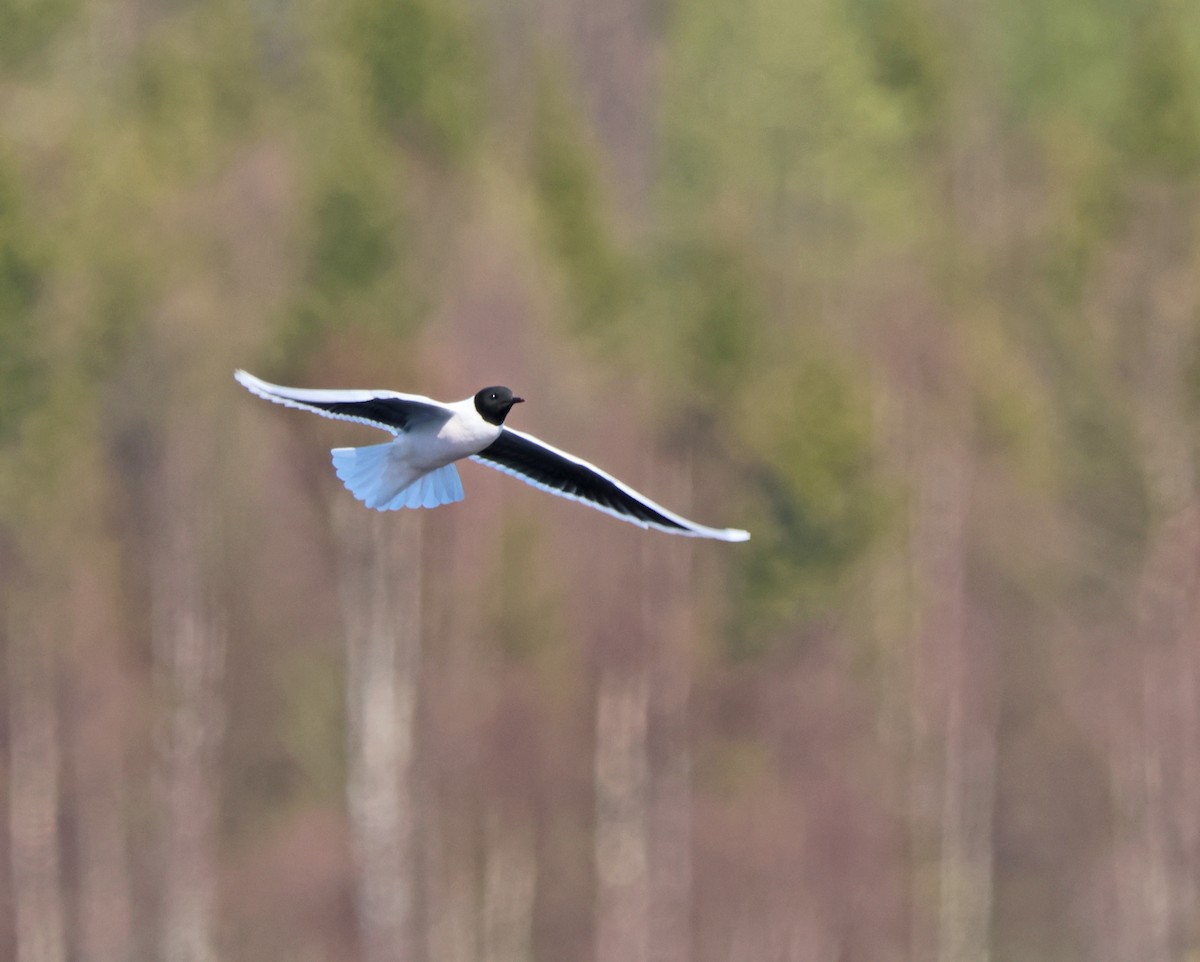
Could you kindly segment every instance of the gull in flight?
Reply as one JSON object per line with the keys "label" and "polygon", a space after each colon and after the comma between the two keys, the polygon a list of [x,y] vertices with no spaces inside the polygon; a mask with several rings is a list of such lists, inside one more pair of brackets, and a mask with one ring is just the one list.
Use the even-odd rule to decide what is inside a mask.
{"label": "gull in flight", "polygon": [[503,424],[513,406],[524,401],[505,386],[488,387],[458,402],[442,403],[423,396],[378,390],[335,390],[291,388],[268,383],[240,369],[234,378],[256,396],[285,406],[310,411],[326,417],[359,422],[390,432],[395,437],[384,444],[332,450],[332,461],[337,474],[347,488],[368,507],[381,511],[421,507],[430,508],[464,499],[464,490],[454,462],[466,457],[509,474],[541,490],[582,503],[627,522],[673,534],[730,541],[747,541],[751,535],[744,530],[702,526],[666,509],[594,465]]}

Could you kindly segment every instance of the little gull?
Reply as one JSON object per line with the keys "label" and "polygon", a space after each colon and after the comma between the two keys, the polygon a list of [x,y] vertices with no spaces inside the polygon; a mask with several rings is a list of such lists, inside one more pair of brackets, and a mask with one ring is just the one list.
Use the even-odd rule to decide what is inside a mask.
{"label": "little gull", "polygon": [[717,539],[732,542],[749,540],[749,532],[736,529],[719,529],[700,525],[671,512],[595,466],[524,433],[503,425],[513,405],[524,401],[505,386],[486,387],[471,397],[452,403],[442,403],[423,396],[376,390],[335,390],[291,388],[267,383],[240,369],[234,378],[257,396],[285,406],[311,411],[326,417],[360,422],[390,432],[395,438],[383,444],[332,450],[335,472],[349,490],[369,507],[380,511],[421,507],[429,508],[462,500],[465,494],[454,462],[468,457],[550,493],[576,501],[642,527],[685,536]]}

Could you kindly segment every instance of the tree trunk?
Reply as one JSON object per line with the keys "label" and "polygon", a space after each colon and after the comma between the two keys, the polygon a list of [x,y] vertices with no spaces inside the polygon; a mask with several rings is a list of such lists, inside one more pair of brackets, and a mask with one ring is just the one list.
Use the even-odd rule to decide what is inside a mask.
{"label": "tree trunk", "polygon": [[[944,962],[986,962],[990,957],[993,863],[993,819],[995,794],[996,726],[995,717],[974,717],[970,706],[979,704],[968,696],[971,687],[961,678],[951,696],[946,735],[940,866],[939,957]],[[985,703],[983,713],[991,714]]]}
{"label": "tree trunk", "polygon": [[124,825],[125,798],[122,785],[125,775],[120,745],[108,745],[106,750],[100,749],[90,732],[78,731],[74,739],[74,762],[79,871],[78,931],[78,962],[123,962],[132,956],[132,914],[126,833]]}
{"label": "tree trunk", "polygon": [[65,958],[64,912],[61,897],[61,861],[58,828],[60,797],[59,729],[54,676],[54,640],[33,628],[32,619],[17,617],[10,610],[7,620],[8,713],[10,746],[8,790],[11,869],[15,908],[15,962],[62,962]]}
{"label": "tree trunk", "polygon": [[1113,255],[1090,311],[1122,333],[1119,370],[1131,376],[1128,398],[1139,430],[1141,472],[1149,502],[1142,566],[1129,597],[1134,609],[1131,631],[1135,645],[1121,644],[1120,653],[1129,660],[1111,671],[1110,705],[1098,722],[1108,747],[1114,807],[1110,902],[1102,907],[1111,938],[1096,937],[1114,960],[1156,962],[1184,957],[1196,949],[1200,914],[1197,899],[1200,853],[1200,759],[1196,750],[1200,667],[1195,644],[1198,609],[1194,592],[1200,572],[1200,508],[1194,452],[1195,425],[1190,367],[1195,345],[1195,317],[1200,295],[1194,269],[1195,223],[1189,191],[1145,183],[1134,193],[1125,245]]}
{"label": "tree trunk", "polygon": [[596,962],[646,962],[648,946],[648,812],[647,783],[648,675],[644,666],[603,666],[599,677],[595,745],[595,856],[597,879]]}
{"label": "tree trunk", "polygon": [[225,718],[221,694],[226,640],[224,628],[214,614],[197,569],[199,522],[186,514],[187,496],[173,499],[162,514],[167,542],[151,572],[151,603],[155,685],[160,718],[158,737],[158,778],[161,803],[163,860],[161,958],[166,962],[215,962],[219,958],[215,932],[217,889],[219,753]]}
{"label": "tree trunk", "polygon": [[996,729],[988,691],[990,668],[976,659],[967,625],[967,596],[965,580],[968,547],[966,530],[973,466],[965,443],[952,443],[932,456],[924,478],[926,519],[924,523],[932,541],[932,556],[925,586],[931,600],[930,629],[939,636],[934,645],[942,652],[945,687],[940,738],[944,757],[941,774],[938,933],[938,958],[943,962],[988,962],[990,955],[993,819],[995,783]]}
{"label": "tree trunk", "polygon": [[428,808],[422,828],[424,862],[426,873],[428,924],[428,958],[437,962],[474,962],[479,956],[479,904],[477,867],[465,835],[471,830],[459,819],[449,818],[446,812],[435,805]]}
{"label": "tree trunk", "polygon": [[583,2],[576,7],[575,28],[579,32],[575,60],[586,99],[589,115],[605,153],[606,167],[614,172],[607,186],[612,187],[623,214],[636,226],[644,222],[654,182],[654,165],[657,159],[657,139],[655,101],[659,83],[659,62],[656,45],[658,30],[654,0],[616,0],[602,4]]}
{"label": "tree trunk", "polygon": [[993,822],[995,783],[996,719],[989,691],[991,669],[973,659],[966,617],[967,522],[972,478],[969,448],[961,430],[957,439],[922,453],[919,494],[913,526],[914,582],[920,598],[915,650],[912,791],[915,877],[912,957],[957,962],[987,962],[990,956]]}
{"label": "tree trunk", "polygon": [[[643,634],[655,652],[649,710],[655,739],[649,783],[650,796],[648,953],[650,962],[688,962],[691,958],[692,862],[691,843],[692,821],[691,763],[689,714],[694,626],[691,615],[693,546],[682,539],[646,538],[643,542]],[[655,490],[663,490],[665,503],[681,505],[686,514],[691,501],[692,458],[689,453],[676,463],[665,454],[659,462],[670,469],[651,473]]]}
{"label": "tree trunk", "polygon": [[[995,781],[997,726],[994,667],[970,628],[967,571],[972,549],[969,528],[977,455],[974,449],[973,398],[966,331],[961,344],[953,330],[939,329],[930,332],[938,353],[929,357],[930,390],[919,403],[918,505],[913,534],[916,565],[914,583],[919,599],[915,682],[923,705],[918,709],[915,743],[927,822],[936,856],[936,871],[923,880],[937,892],[931,933],[936,943],[913,958],[935,958],[943,962],[988,962],[991,955]],[[972,256],[996,257],[1004,250],[1011,233],[1005,206],[1005,168],[990,104],[975,91],[967,90],[971,117],[950,145],[946,158],[949,213],[943,244],[944,270],[958,283],[969,274]],[[950,287],[951,303],[961,293]]]}
{"label": "tree trunk", "polygon": [[1141,677],[1138,703],[1125,722],[1129,732],[1113,732],[1113,779],[1121,814],[1117,831],[1117,906],[1126,919],[1123,957],[1146,962],[1165,962],[1194,950],[1199,932],[1196,900],[1200,846],[1200,761],[1196,758],[1197,677],[1195,592],[1200,554],[1200,504],[1197,500],[1193,444],[1194,426],[1186,415],[1188,404],[1184,364],[1194,340],[1194,318],[1199,295],[1189,254],[1191,228],[1177,219],[1172,196],[1151,197],[1142,216],[1147,250],[1124,283],[1136,290],[1124,320],[1133,325],[1148,315],[1136,394],[1144,468],[1155,517],[1137,587],[1136,630]]}
{"label": "tree trunk", "polygon": [[341,580],[347,650],[347,700],[349,745],[348,804],[357,883],[356,906],[364,962],[411,962],[417,955],[414,916],[417,871],[414,838],[416,789],[413,763],[421,629],[421,517],[415,510],[384,516],[343,498],[335,516],[343,559]]}
{"label": "tree trunk", "polygon": [[[79,962],[122,962],[131,958],[132,925],[125,830],[122,822],[124,801],[118,780],[122,773],[118,770],[109,773],[110,777],[97,776],[78,810],[79,865]],[[77,769],[87,762],[80,757]]]}
{"label": "tree trunk", "polygon": [[533,959],[532,936],[536,873],[533,827],[526,817],[506,819],[495,811],[489,811],[485,825],[486,856],[483,893],[481,947],[482,962],[528,962]]}
{"label": "tree trunk", "polygon": [[[132,956],[133,931],[128,839],[125,822],[128,775],[125,752],[129,731],[126,712],[131,700],[120,657],[121,640],[116,605],[122,595],[107,554],[93,549],[86,558],[76,555],[80,570],[76,572],[73,603],[73,645],[70,694],[66,704],[71,746],[72,802],[76,837],[78,889],[76,958],[81,962],[127,962]],[[93,534],[98,542],[105,543],[101,535]]]}

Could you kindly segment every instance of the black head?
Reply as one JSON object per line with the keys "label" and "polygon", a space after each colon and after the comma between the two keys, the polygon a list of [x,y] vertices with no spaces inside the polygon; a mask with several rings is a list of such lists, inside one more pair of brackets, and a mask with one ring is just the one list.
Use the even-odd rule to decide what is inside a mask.
{"label": "black head", "polygon": [[502,425],[507,415],[514,404],[524,402],[523,398],[515,396],[509,388],[501,386],[493,386],[482,389],[475,396],[475,407],[482,418],[489,423],[496,425]]}

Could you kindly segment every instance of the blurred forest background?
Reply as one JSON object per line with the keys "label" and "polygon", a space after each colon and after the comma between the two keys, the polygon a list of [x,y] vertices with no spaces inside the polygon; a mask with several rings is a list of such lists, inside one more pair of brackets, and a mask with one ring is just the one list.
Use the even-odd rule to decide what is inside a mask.
{"label": "blurred forest background", "polygon": [[[1200,478],[1200,5],[1179,0],[108,0],[0,0],[0,957],[25,962],[279,960],[361,962],[818,962],[1160,962],[1200,959]],[[336,482],[327,448],[381,440],[374,432],[264,405],[232,382],[235,366],[290,385],[393,388],[453,399],[501,382],[527,397],[513,424],[595,461],[688,517],[752,530],[749,545],[714,544],[644,532],[467,464],[463,505],[378,517]]]}

